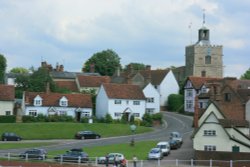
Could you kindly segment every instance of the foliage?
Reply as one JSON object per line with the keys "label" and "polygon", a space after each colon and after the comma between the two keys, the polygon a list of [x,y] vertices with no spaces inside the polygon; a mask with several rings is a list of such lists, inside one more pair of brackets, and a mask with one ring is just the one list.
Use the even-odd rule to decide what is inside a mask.
{"label": "foliage", "polygon": [[241,77],[241,79],[243,79],[250,80],[250,67]]}
{"label": "foliage", "polygon": [[73,122],[75,121],[72,116],[62,115],[54,115],[46,116],[42,114],[40,114],[36,117],[32,116],[23,116],[23,121],[24,123],[39,122]]}
{"label": "foliage", "polygon": [[[2,123],[0,127],[0,135],[4,132],[9,131],[14,132],[21,136],[26,140],[39,139],[41,140],[46,139],[72,139],[77,131],[86,130],[92,130],[98,133],[103,137],[109,137],[118,136],[131,135],[131,131],[128,124],[118,124],[96,123],[89,124],[89,123],[66,122],[36,122],[34,123]],[[152,131],[152,129],[147,127],[139,126],[136,130],[136,134]]]}
{"label": "foliage", "polygon": [[142,125],[147,127],[151,127],[152,125],[153,120],[152,119],[151,115],[147,113],[145,113],[142,118]]}
{"label": "foliage", "polygon": [[26,74],[29,73],[29,70],[25,68],[21,67],[17,67],[13,68],[9,71],[12,73],[22,74]]}
{"label": "foliage", "polygon": [[45,68],[39,68],[38,70],[33,73],[30,77],[30,79],[29,90],[35,92],[46,92],[46,88],[48,83],[49,83],[50,90],[53,91],[55,90],[55,84],[52,79],[50,75],[49,76],[49,71]]}
{"label": "foliage", "polygon": [[144,70],[146,67],[147,66],[142,63],[131,63],[127,65],[126,65],[124,69],[125,71],[129,70],[129,68],[128,70],[129,66],[134,70]]}
{"label": "foliage", "polygon": [[116,54],[113,50],[107,49],[108,50],[103,50],[105,51],[95,53],[93,56],[84,63],[84,69],[89,72],[92,65],[94,65],[95,69],[95,72],[97,72],[104,76],[104,75],[111,76],[112,76],[117,68],[121,66],[120,63],[120,58],[117,53]]}
{"label": "foliage", "polygon": [[170,96],[169,94],[168,101],[168,109],[171,111],[178,111],[184,104],[184,99],[183,95],[177,94],[171,94]]}
{"label": "foliage", "polygon": [[151,115],[152,116],[152,120],[155,121],[160,121],[158,122],[162,123],[162,120],[163,116],[161,112]]}
{"label": "foliage", "polygon": [[5,79],[5,75],[7,64],[6,58],[1,54],[0,55],[0,84],[3,83],[4,83]]}
{"label": "foliage", "polygon": [[0,116],[0,123],[15,123],[16,121],[16,116],[14,115],[7,115],[9,116],[4,115],[2,116]]}
{"label": "foliage", "polygon": [[105,117],[105,123],[112,123],[113,121],[113,120],[110,114],[106,114]]}
{"label": "foliage", "polygon": [[129,122],[131,123],[129,124],[133,124],[135,119],[134,115],[131,115],[130,118]]}

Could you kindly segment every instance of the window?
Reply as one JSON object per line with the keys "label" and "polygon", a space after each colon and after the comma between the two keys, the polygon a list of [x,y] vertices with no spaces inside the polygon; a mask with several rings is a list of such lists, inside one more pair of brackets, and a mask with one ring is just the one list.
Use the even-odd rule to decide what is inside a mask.
{"label": "window", "polygon": [[66,115],[66,111],[59,111],[59,115]]}
{"label": "window", "polygon": [[36,106],[41,106],[42,103],[40,99],[36,100],[34,102],[35,107]]}
{"label": "window", "polygon": [[205,56],[205,64],[211,64],[211,57],[212,56],[209,55]]}
{"label": "window", "polygon": [[65,107],[69,106],[68,105],[68,101],[66,97],[64,95],[60,100],[60,106]]}
{"label": "window", "polygon": [[134,117],[140,117],[140,113],[133,113]]}
{"label": "window", "polygon": [[206,71],[202,71],[201,74],[202,77],[206,77]]}
{"label": "window", "polygon": [[116,100],[115,99],[114,104],[121,104],[121,100]]}
{"label": "window", "polygon": [[154,103],[154,98],[152,96],[151,98],[147,98],[147,103]]}
{"label": "window", "polygon": [[203,102],[199,102],[199,108],[203,108]]}
{"label": "window", "polygon": [[116,117],[121,117],[122,114],[119,112],[115,112],[114,115]]}
{"label": "window", "polygon": [[188,89],[187,91],[186,89],[186,96],[188,97],[192,97],[193,95],[193,90],[192,89]]}
{"label": "window", "polygon": [[216,146],[212,145],[205,145],[204,147],[204,151],[216,151]]}
{"label": "window", "polygon": [[29,116],[37,116],[37,112],[35,111],[29,111]]}
{"label": "window", "polygon": [[224,100],[228,102],[232,101],[231,100],[231,93],[225,93],[224,96]]}
{"label": "window", "polygon": [[140,105],[140,101],[133,101],[133,104],[136,105]]}
{"label": "window", "polygon": [[202,93],[207,93],[207,91],[206,87],[202,87],[201,92]]}
{"label": "window", "polygon": [[232,152],[240,152],[240,147],[235,145],[235,146],[232,147]]}
{"label": "window", "polygon": [[216,136],[216,131],[214,130],[204,130],[204,136]]}
{"label": "window", "polygon": [[85,111],[84,111],[81,113],[82,117],[90,117],[90,113]]}
{"label": "window", "polygon": [[5,111],[5,115],[11,115],[11,111]]}
{"label": "window", "polygon": [[154,110],[156,109],[153,108],[146,108],[146,113],[150,114],[154,114]]}
{"label": "window", "polygon": [[186,108],[189,109],[193,108],[193,101],[191,100],[186,100]]}

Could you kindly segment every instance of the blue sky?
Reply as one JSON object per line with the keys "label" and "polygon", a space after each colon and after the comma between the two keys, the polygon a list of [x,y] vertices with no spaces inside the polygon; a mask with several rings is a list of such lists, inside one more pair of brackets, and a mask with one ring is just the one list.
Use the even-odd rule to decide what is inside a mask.
{"label": "blue sky", "polygon": [[249,20],[250,16],[250,0],[175,0],[52,0],[0,0],[0,19],[1,23],[0,38],[0,53],[4,55],[7,60],[8,70],[14,67],[23,67],[28,68],[32,66],[39,67],[41,60],[46,61],[54,66],[58,63],[64,65],[66,71],[80,71],[84,62],[97,52],[108,49],[114,50],[120,57],[122,66],[132,62],[140,63],[151,65],[152,69],[163,68],[174,66],[181,66],[185,64],[185,46],[197,41],[198,30],[202,25],[203,8],[206,12],[206,27],[210,29],[210,40],[212,44],[219,45],[223,45],[224,57],[224,76],[231,76],[238,77],[244,73],[250,66],[249,56],[250,52],[250,24]]}

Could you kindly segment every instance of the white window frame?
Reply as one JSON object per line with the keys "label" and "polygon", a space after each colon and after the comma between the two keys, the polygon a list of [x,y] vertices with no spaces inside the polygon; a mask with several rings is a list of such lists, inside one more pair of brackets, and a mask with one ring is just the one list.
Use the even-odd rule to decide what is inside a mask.
{"label": "white window frame", "polygon": [[148,97],[147,99],[147,103],[154,103],[154,97]]}
{"label": "white window frame", "polygon": [[133,116],[136,117],[140,117],[140,113],[133,113]]}
{"label": "white window frame", "polygon": [[188,109],[192,109],[193,107],[193,101],[191,100],[186,100],[186,108]]}
{"label": "white window frame", "polygon": [[155,110],[155,108],[146,108],[146,113],[150,114],[154,114]]}
{"label": "white window frame", "polygon": [[186,97],[193,97],[193,90],[191,89],[186,89]]}
{"label": "white window frame", "polygon": [[118,99],[115,99],[114,102],[114,104],[122,104],[122,101]]}
{"label": "white window frame", "polygon": [[216,136],[216,130],[204,130],[204,136]]}
{"label": "white window frame", "polygon": [[115,112],[114,115],[114,117],[121,117],[122,115],[122,113],[120,112]]}
{"label": "white window frame", "polygon": [[216,151],[216,146],[214,145],[204,145],[204,151]]}
{"label": "white window frame", "polygon": [[136,100],[138,101],[133,101],[133,105],[140,105],[140,101]]}
{"label": "white window frame", "polygon": [[38,111],[32,110],[29,111],[29,116],[33,116],[36,117],[38,115],[37,112]]}

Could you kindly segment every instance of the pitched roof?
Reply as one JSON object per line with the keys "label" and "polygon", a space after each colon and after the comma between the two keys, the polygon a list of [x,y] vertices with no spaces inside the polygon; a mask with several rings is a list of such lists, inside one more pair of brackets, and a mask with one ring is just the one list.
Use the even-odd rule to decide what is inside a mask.
{"label": "pitched roof", "polygon": [[243,100],[245,103],[250,100],[250,89],[238,89],[237,92]]}
{"label": "pitched roof", "polygon": [[246,120],[239,120],[225,119],[219,119],[220,124],[225,128],[238,127],[244,127],[248,128],[249,126],[249,122]]}
{"label": "pitched roof", "polygon": [[65,88],[74,92],[77,92],[78,90],[77,85],[75,81],[71,81],[67,80],[68,81],[55,81],[56,85],[60,88]]}
{"label": "pitched roof", "polygon": [[88,108],[92,108],[92,104],[91,95],[87,94],[69,94],[53,93],[35,92],[25,92],[25,101],[26,105],[31,106],[33,106],[34,98],[39,95],[43,100],[42,102],[42,106],[59,106],[59,102],[62,97],[64,96],[67,98],[68,102],[68,107],[75,107]]}
{"label": "pitched roof", "polygon": [[6,85],[0,84],[0,101],[14,101],[15,97],[15,89],[13,85]]}
{"label": "pitched roof", "polygon": [[202,85],[208,82],[209,81],[213,81],[211,80],[216,81],[218,81],[222,79],[222,78],[205,77],[198,77],[194,76],[190,76],[187,78],[187,82],[189,79],[193,85],[195,89],[200,89]]}
{"label": "pitched roof", "polygon": [[145,97],[142,91],[138,85],[124,84],[103,84],[103,86],[106,92],[108,97],[110,98],[123,99],[145,99]]}
{"label": "pitched roof", "polygon": [[99,87],[102,85],[100,84],[106,83],[110,83],[110,77],[108,76],[87,76],[79,75],[77,77],[81,88],[82,87]]}
{"label": "pitched roof", "polygon": [[160,84],[165,77],[169,72],[171,70],[168,69],[164,70],[142,70],[138,72],[145,78],[151,78],[151,83],[154,85],[160,85]]}

